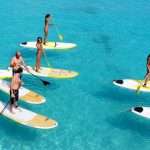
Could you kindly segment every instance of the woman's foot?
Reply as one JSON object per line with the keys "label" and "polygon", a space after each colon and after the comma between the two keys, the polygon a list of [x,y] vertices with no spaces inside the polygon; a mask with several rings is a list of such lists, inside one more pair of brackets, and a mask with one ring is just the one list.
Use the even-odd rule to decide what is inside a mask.
{"label": "woman's foot", "polygon": [[143,87],[146,87],[146,84],[144,84]]}
{"label": "woman's foot", "polygon": [[39,73],[40,73],[39,70],[36,69],[36,72]]}
{"label": "woman's foot", "polygon": [[57,45],[57,44],[55,41],[55,44],[54,49]]}
{"label": "woman's foot", "polygon": [[16,113],[12,110],[10,110],[11,115],[12,114],[14,114]]}
{"label": "woman's foot", "polygon": [[21,112],[23,111],[18,107],[15,108]]}

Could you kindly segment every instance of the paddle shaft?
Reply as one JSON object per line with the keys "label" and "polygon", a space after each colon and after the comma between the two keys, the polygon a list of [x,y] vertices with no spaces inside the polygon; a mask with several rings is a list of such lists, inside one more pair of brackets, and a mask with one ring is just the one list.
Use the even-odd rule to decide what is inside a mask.
{"label": "paddle shaft", "polygon": [[60,33],[56,25],[56,23],[53,17],[53,21],[55,25],[55,28],[60,40],[64,39],[63,38],[63,37]]}
{"label": "paddle shaft", "polygon": [[56,23],[53,17],[53,21],[55,25],[56,32],[59,34],[60,34],[56,25]]}
{"label": "paddle shaft", "polygon": [[[32,73],[30,72],[29,71],[30,74],[42,81],[44,85],[50,85],[50,82],[45,81],[40,78]],[[23,70],[28,71],[26,69],[20,66]]]}
{"label": "paddle shaft", "polygon": [[50,68],[50,63],[48,61],[45,51],[43,51],[46,62],[49,68]]}
{"label": "paddle shaft", "polygon": [[7,106],[10,102],[10,100],[9,100],[3,109],[0,113],[0,115],[1,115]]}
{"label": "paddle shaft", "polygon": [[142,85],[143,81],[142,81],[138,87],[137,86],[136,93],[139,93],[140,89]]}
{"label": "paddle shaft", "polygon": [[144,81],[145,82],[146,81],[149,75],[149,72],[145,77],[144,79],[137,88],[136,93],[139,93],[141,87]]}

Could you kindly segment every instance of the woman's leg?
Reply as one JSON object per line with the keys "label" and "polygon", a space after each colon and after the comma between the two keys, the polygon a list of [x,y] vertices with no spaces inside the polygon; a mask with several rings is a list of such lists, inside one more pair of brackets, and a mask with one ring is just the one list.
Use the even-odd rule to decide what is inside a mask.
{"label": "woman's leg", "polygon": [[40,69],[40,63],[42,55],[42,53],[40,53],[39,56],[39,61],[38,66],[39,64],[38,68]]}
{"label": "woman's leg", "polygon": [[39,69],[39,61],[40,61],[39,57],[39,53],[38,52],[36,59],[36,71],[40,70]]}
{"label": "woman's leg", "polygon": [[144,81],[144,82],[145,87],[147,83],[149,78],[150,78],[150,73],[148,73],[145,78]]}
{"label": "woman's leg", "polygon": [[45,34],[44,39],[44,44],[46,44],[48,35],[48,31],[46,30],[44,30]]}
{"label": "woman's leg", "polygon": [[11,89],[10,92],[10,112],[13,114],[15,114],[14,110],[13,112],[13,107],[15,99],[14,97],[11,97]]}

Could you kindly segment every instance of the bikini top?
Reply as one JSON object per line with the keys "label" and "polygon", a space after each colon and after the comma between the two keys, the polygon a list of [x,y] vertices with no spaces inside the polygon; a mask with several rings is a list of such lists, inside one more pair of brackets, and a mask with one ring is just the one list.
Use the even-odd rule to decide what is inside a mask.
{"label": "bikini top", "polygon": [[38,51],[43,51],[43,47],[42,44],[37,44],[37,47]]}

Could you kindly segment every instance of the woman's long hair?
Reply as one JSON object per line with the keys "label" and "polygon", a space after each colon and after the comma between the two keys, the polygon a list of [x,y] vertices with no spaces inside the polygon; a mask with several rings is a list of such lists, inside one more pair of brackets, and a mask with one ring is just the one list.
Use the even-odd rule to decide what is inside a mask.
{"label": "woman's long hair", "polygon": [[37,43],[39,43],[39,38],[41,41],[42,44],[42,38],[40,37],[37,38]]}
{"label": "woman's long hair", "polygon": [[45,16],[45,25],[46,23],[46,19],[52,15],[48,14]]}

